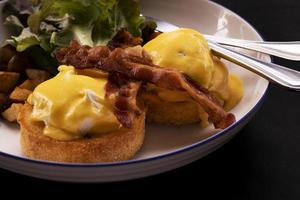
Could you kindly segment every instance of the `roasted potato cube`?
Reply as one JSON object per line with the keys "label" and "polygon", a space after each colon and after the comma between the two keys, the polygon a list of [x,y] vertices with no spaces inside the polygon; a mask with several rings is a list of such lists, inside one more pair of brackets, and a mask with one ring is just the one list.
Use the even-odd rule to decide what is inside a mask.
{"label": "roasted potato cube", "polygon": [[28,69],[27,68],[26,73],[29,79],[38,84],[43,82],[49,79],[50,78],[50,74],[47,71],[35,69]]}
{"label": "roasted potato cube", "polygon": [[8,63],[12,57],[16,55],[17,53],[15,49],[16,48],[10,45],[7,45],[1,48],[0,49],[0,61],[4,63]]}
{"label": "roasted potato cube", "polygon": [[0,71],[0,92],[3,93],[7,93],[11,92],[18,82],[20,75],[19,73],[9,72]]}
{"label": "roasted potato cube", "polygon": [[7,71],[16,72],[23,74],[21,75],[25,74],[25,70],[29,68],[32,68],[32,64],[28,57],[24,54],[23,53],[19,53],[12,57],[8,63],[7,67]]}
{"label": "roasted potato cube", "polygon": [[25,102],[30,94],[32,93],[32,91],[25,89],[19,88],[21,87],[16,87],[12,93],[10,94],[9,98],[14,102]]}
{"label": "roasted potato cube", "polygon": [[20,85],[18,87],[22,89],[26,89],[32,91],[35,89],[35,88],[39,83],[33,81],[33,80],[28,79],[26,80]]}
{"label": "roasted potato cube", "polygon": [[9,96],[7,94],[1,93],[0,94],[0,112],[4,110],[7,106],[9,101]]}
{"label": "roasted potato cube", "polygon": [[11,122],[16,122],[17,120],[18,115],[22,106],[23,106],[23,104],[17,103],[13,103],[10,108],[9,108],[2,113],[2,117],[8,121]]}

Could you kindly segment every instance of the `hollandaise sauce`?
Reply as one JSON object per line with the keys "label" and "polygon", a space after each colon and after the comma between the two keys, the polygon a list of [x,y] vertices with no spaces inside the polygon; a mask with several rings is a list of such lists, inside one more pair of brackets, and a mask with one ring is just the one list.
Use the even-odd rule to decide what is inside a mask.
{"label": "hollandaise sauce", "polygon": [[95,135],[110,132],[119,129],[120,125],[113,112],[111,102],[105,98],[105,85],[107,80],[104,78],[95,78],[77,74],[75,68],[71,66],[59,66],[59,74],[53,78],[39,85],[29,97],[28,102],[34,107],[31,116],[32,121],[40,121],[44,122],[45,126],[43,133],[47,136],[60,140],[71,140],[81,138],[88,134]]}
{"label": "hollandaise sauce", "polygon": [[153,62],[161,67],[170,67],[175,68],[185,73],[202,86],[204,87],[208,87],[213,75],[213,62],[210,50],[209,49],[208,44],[203,36],[198,32],[194,30],[190,29],[181,29],[174,31],[170,32],[166,32],[160,35],[154,39],[145,44],[143,48],[149,53],[152,58]]}
{"label": "hollandaise sauce", "polygon": [[[212,55],[207,42],[201,33],[195,30],[189,29],[179,29],[174,31],[161,34],[154,39],[145,44],[143,48],[149,53],[154,63],[155,64],[161,67],[170,67],[175,68],[186,74],[198,84],[212,92],[223,104],[225,109],[229,110],[236,106],[243,96],[243,82],[236,76],[229,74],[228,70],[224,64],[217,58]],[[166,101],[173,102],[187,101],[191,99],[182,92],[168,90],[156,87],[150,88],[156,90],[159,97]],[[203,109],[199,108],[199,114],[203,116]],[[200,116],[200,120],[206,117]]]}

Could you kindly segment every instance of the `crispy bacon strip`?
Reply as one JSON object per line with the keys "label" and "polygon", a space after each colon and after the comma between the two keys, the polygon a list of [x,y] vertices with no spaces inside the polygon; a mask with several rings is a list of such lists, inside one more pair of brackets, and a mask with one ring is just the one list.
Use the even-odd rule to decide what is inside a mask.
{"label": "crispy bacon strip", "polygon": [[133,81],[129,79],[123,75],[118,73],[110,73],[108,79],[108,81],[106,85],[106,97],[114,100],[114,112],[118,120],[124,127],[129,128],[131,127],[134,121],[135,117],[141,114],[141,110],[140,109],[137,105],[136,97],[141,85],[141,82]]}
{"label": "crispy bacon strip", "polygon": [[195,87],[196,84],[189,81],[185,78],[185,76],[176,70],[172,69],[160,68],[152,64],[151,60],[143,50],[139,47],[133,47],[124,49],[118,48],[113,51],[105,62],[97,66],[101,69],[110,72],[118,72],[124,74],[133,79],[139,80],[157,85],[159,87],[176,90],[183,90],[187,92],[196,102],[198,102],[209,115],[209,119],[213,122],[216,128],[226,128],[235,121],[234,115],[225,111],[219,103],[208,91],[203,88],[199,86]]}
{"label": "crispy bacon strip", "polygon": [[[100,63],[105,61],[108,56],[109,56],[110,52],[109,48],[105,46],[97,46],[92,48],[88,46],[84,45],[80,45],[77,41],[72,41],[69,48],[62,48],[58,50],[55,54],[56,59],[61,63],[64,64],[72,64],[76,63],[76,67],[80,69],[83,68],[94,68]],[[80,65],[77,64],[82,64]]]}
{"label": "crispy bacon strip", "polygon": [[125,28],[121,28],[123,29],[119,30],[115,37],[109,42],[107,46],[112,50],[116,48],[125,48],[140,45],[142,45],[143,39],[139,37],[135,37]]}
{"label": "crispy bacon strip", "polygon": [[[235,122],[235,118],[233,114],[226,112],[215,98],[205,89],[188,79],[181,73],[175,69],[161,68],[152,64],[152,61],[146,53],[141,47],[137,46],[138,47],[130,47],[125,49],[117,48],[110,52],[107,58],[100,57],[98,63],[96,63],[93,57],[92,62],[93,66],[110,73],[119,73],[125,75],[131,79],[152,83],[160,87],[175,90],[184,90],[209,114],[209,120],[213,123],[216,128],[225,128]],[[70,64],[80,68],[91,67],[89,55],[93,50],[94,48],[85,49],[86,47],[82,48],[72,44],[70,48],[64,49],[57,52],[56,57],[61,64]],[[85,51],[84,55],[86,55],[85,59],[81,59],[81,51]],[[98,49],[99,47],[94,47]]]}

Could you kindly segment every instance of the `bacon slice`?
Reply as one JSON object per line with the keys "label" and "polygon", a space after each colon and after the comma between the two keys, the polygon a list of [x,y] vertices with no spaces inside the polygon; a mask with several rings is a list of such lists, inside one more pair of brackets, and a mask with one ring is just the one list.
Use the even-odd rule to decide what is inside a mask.
{"label": "bacon slice", "polygon": [[[84,46],[82,48],[72,43],[71,48],[63,49],[57,52],[56,57],[61,64],[69,64],[79,68],[84,68],[93,66],[110,73],[117,73],[122,74],[131,79],[151,83],[163,88],[174,90],[181,90],[185,91],[208,113],[210,121],[214,124],[215,128],[219,128],[223,129],[235,122],[235,118],[233,114],[227,113],[215,98],[207,90],[196,84],[177,70],[170,68],[160,68],[159,66],[155,66],[146,52],[140,46],[134,47],[130,47],[125,49],[119,48],[114,49],[106,58],[104,57],[108,54],[99,55],[99,62],[95,63],[94,57],[88,55],[92,54],[94,48],[98,49],[99,47],[88,48]],[[87,55],[82,60],[81,55]],[[83,50],[86,53],[82,53]]]}
{"label": "bacon slice", "polygon": [[72,41],[69,48],[62,48],[58,50],[55,54],[56,59],[62,64],[69,64],[71,65],[76,63],[76,67],[80,69],[83,68],[96,68],[94,67],[98,65],[98,63],[104,62],[108,56],[109,56],[110,52],[109,48],[105,46],[97,46],[92,48],[88,46],[84,45],[80,45],[77,41]]}
{"label": "bacon slice", "polygon": [[129,128],[131,127],[136,117],[137,116],[141,114],[141,111],[137,104],[136,98],[141,85],[141,82],[133,81],[129,79],[123,75],[118,73],[110,73],[108,79],[108,81],[106,85],[106,97],[114,100],[114,112],[118,120],[124,127]]}
{"label": "bacon slice", "polygon": [[139,37],[134,37],[126,28],[122,28],[122,29],[118,31],[117,35],[109,42],[107,46],[112,50],[116,48],[125,48],[140,45],[142,45],[143,39]]}

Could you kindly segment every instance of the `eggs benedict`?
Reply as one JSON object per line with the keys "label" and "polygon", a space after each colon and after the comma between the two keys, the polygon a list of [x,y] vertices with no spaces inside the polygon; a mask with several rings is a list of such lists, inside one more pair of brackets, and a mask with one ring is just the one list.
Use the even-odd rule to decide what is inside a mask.
{"label": "eggs benedict", "polygon": [[106,79],[102,78],[94,78],[78,74],[77,74],[73,66],[60,66],[58,69],[60,73],[55,77],[39,85],[28,98],[28,103],[34,107],[31,116],[31,120],[44,122],[45,126],[43,133],[45,135],[60,140],[69,140],[81,138],[88,134],[99,134],[118,130],[121,126],[113,112],[112,103],[105,99],[105,89]]}
{"label": "eggs benedict", "polygon": [[[243,95],[243,85],[241,80],[234,75],[229,74],[228,70],[224,64],[216,57],[212,55],[207,42],[201,33],[191,29],[180,29],[175,31],[163,33],[147,43],[143,47],[151,57],[154,64],[161,67],[171,67],[176,69],[189,76],[197,84],[214,94],[224,108],[228,111],[238,104]],[[146,93],[142,94],[149,107],[147,114],[147,120],[159,123],[175,124],[179,125],[183,124],[194,123],[200,121],[203,127],[208,126],[208,116],[202,108],[198,105],[184,92],[165,89],[151,85],[148,85]]]}
{"label": "eggs benedict", "polygon": [[144,135],[144,112],[141,105],[140,107],[142,112],[135,120],[130,128],[124,127],[119,121],[115,113],[114,106],[115,99],[107,95],[106,86],[109,80],[103,74],[103,77],[75,69],[74,67],[62,65],[58,68],[59,72],[55,77],[38,85],[28,99],[26,103],[21,110],[18,121],[21,126],[21,140],[22,150],[25,155],[31,158],[64,162],[109,162],[114,161],[127,160],[135,154],[143,143]]}

